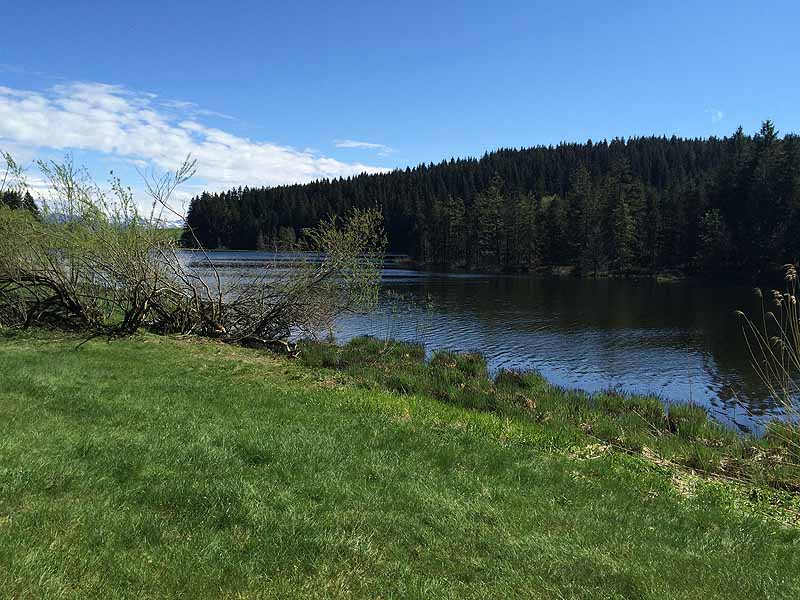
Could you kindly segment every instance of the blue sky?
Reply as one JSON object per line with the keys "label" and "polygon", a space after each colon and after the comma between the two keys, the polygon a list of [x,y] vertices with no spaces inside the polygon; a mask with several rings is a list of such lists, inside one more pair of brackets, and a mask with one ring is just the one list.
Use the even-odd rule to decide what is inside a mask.
{"label": "blue sky", "polygon": [[408,2],[162,2],[4,2],[0,11],[4,25],[0,54],[0,145],[24,158],[71,154],[99,174],[113,167],[124,176],[134,174],[132,164],[171,168],[190,150],[200,161],[197,178],[187,192],[243,184],[273,184],[410,165],[457,156],[477,156],[490,149],[648,134],[701,136],[729,134],[739,125],[752,132],[764,118],[773,118],[781,131],[800,131],[799,2]]}

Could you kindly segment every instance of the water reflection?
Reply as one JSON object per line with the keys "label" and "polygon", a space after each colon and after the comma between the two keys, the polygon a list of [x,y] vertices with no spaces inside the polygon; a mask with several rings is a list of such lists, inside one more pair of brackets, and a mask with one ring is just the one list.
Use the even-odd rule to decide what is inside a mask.
{"label": "water reflection", "polygon": [[[611,388],[638,393],[654,393],[669,401],[693,401],[705,405],[720,421],[756,430],[761,417],[775,413],[776,407],[753,372],[734,309],[754,310],[756,306],[751,287],[707,282],[658,283],[653,281],[592,280],[420,272],[389,263],[383,273],[383,289],[379,309],[371,315],[350,315],[339,320],[335,334],[342,341],[365,334],[421,341],[430,349],[479,350],[487,356],[491,368],[536,369],[556,384],[593,391]],[[209,255],[227,278],[236,279],[275,255],[259,253],[219,253]],[[285,260],[297,259],[287,254]]]}

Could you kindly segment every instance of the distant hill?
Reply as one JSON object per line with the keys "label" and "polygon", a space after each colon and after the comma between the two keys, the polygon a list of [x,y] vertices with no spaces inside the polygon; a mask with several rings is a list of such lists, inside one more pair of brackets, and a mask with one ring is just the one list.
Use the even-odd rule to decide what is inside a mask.
{"label": "distant hill", "polygon": [[[187,220],[202,244],[209,248],[253,249],[289,243],[329,214],[344,215],[353,207],[378,207],[383,211],[391,251],[408,253],[421,263],[470,268],[521,271],[565,265],[584,272],[605,271],[632,273],[674,270],[705,272],[739,270],[752,271],[797,257],[800,240],[800,139],[794,134],[781,136],[768,120],[756,135],[747,135],[740,129],[729,137],[700,139],[647,137],[498,150],[477,158],[456,159],[384,173],[270,188],[239,188],[221,193],[204,193],[192,200]],[[184,243],[191,245],[192,237],[184,234]]]}

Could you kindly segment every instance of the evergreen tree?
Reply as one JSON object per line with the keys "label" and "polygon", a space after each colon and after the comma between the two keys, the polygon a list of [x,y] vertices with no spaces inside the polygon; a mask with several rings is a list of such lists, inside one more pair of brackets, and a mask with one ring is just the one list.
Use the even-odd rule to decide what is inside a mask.
{"label": "evergreen tree", "polygon": [[489,188],[477,197],[473,208],[474,240],[477,251],[477,267],[489,266],[502,264],[504,244],[505,244],[502,216],[504,199],[501,189],[502,182],[496,177]]}
{"label": "evergreen tree", "polygon": [[0,206],[4,206],[13,210],[26,210],[36,217],[40,217],[39,209],[30,193],[27,191],[23,194],[16,190],[6,190],[0,194]]}
{"label": "evergreen tree", "polygon": [[719,209],[709,209],[701,219],[699,230],[699,247],[696,261],[702,270],[712,272],[724,271],[728,268],[731,254],[731,243],[729,230]]}
{"label": "evergreen tree", "polygon": [[651,272],[665,269],[730,270],[742,275],[800,258],[800,140],[792,134],[782,137],[769,120],[751,137],[740,128],[731,137],[700,139],[646,137],[520,149],[499,149],[481,157],[449,160],[390,172],[268,188],[239,188],[219,193],[203,193],[191,201],[183,243],[194,246],[193,232],[204,247],[257,248],[289,243],[288,229],[298,232],[333,214],[344,215],[351,208],[381,207],[391,251],[408,253],[421,263],[516,271],[570,264],[587,273],[609,270]]}
{"label": "evergreen tree", "polygon": [[640,189],[632,179],[628,162],[624,160],[618,160],[614,165],[607,183],[607,203],[610,219],[609,228],[609,256],[612,268],[622,272],[628,272],[636,266],[634,262],[635,253],[636,235],[634,212],[641,202]]}

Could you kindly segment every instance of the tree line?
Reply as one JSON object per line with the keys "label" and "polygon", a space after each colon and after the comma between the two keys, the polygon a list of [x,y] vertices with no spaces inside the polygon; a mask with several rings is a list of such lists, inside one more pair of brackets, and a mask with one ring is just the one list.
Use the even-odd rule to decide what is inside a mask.
{"label": "tree line", "polygon": [[0,193],[0,207],[4,207],[13,210],[26,210],[36,217],[39,218],[39,210],[37,205],[29,191],[21,192],[17,190],[5,190]]}
{"label": "tree line", "polygon": [[748,136],[740,127],[733,135],[720,138],[639,137],[518,149],[501,149],[476,158],[456,159],[383,173],[269,188],[239,188],[220,193],[204,193],[191,201],[183,243],[190,247],[198,242],[207,248],[254,249],[289,248],[302,238],[302,231],[331,215],[344,215],[352,208],[378,207],[383,213],[390,251],[407,253],[420,263],[458,268],[500,270],[516,272],[567,266],[583,273],[649,273],[673,270],[685,272],[757,272],[768,266],[797,260],[800,238],[800,138],[795,134],[780,135],[771,121],[765,121],[758,132]]}

